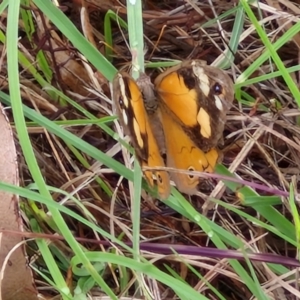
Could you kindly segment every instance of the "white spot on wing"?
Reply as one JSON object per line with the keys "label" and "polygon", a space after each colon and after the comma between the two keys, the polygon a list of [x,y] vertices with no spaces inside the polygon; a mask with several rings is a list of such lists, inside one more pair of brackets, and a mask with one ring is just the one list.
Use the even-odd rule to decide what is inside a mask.
{"label": "white spot on wing", "polygon": [[192,63],[193,69],[193,71],[195,75],[196,75],[199,80],[199,84],[200,88],[206,97],[210,96],[209,95],[210,89],[209,83],[210,84],[208,76],[205,73],[203,68],[196,64],[196,62],[194,62]]}
{"label": "white spot on wing", "polygon": [[121,74],[119,74],[119,82],[121,94],[124,105],[128,108],[128,104],[129,104],[128,100],[126,96],[125,90],[125,86],[124,81]]}
{"label": "white spot on wing", "polygon": [[128,117],[125,110],[122,110],[122,116],[124,124],[128,126]]}
{"label": "white spot on wing", "polygon": [[140,128],[135,118],[133,120],[133,127],[136,139],[139,147],[142,149],[144,148],[144,143],[141,135]]}
{"label": "white spot on wing", "polygon": [[200,132],[202,136],[206,138],[210,138],[212,133],[211,132],[210,116],[208,114],[206,110],[201,107],[197,116],[197,120],[201,127],[201,128]]}
{"label": "white spot on wing", "polygon": [[215,103],[215,104],[218,109],[218,110],[222,111],[223,110],[223,106],[222,102],[219,97],[220,96],[214,95]]}

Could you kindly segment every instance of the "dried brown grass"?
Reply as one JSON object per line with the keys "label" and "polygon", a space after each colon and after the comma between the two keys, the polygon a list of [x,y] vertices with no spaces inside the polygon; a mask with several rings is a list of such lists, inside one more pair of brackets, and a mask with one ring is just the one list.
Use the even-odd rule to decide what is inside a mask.
{"label": "dried brown grass", "polygon": [[[228,119],[225,133],[224,162],[231,172],[236,172],[244,179],[282,190],[288,190],[293,175],[299,177],[300,151],[299,109],[281,77],[248,86],[244,90],[256,100],[252,107],[235,102]],[[116,236],[122,233],[131,236],[130,200],[128,184],[112,173],[99,172],[99,163],[88,159],[92,164],[87,170],[61,140],[37,126],[28,127],[37,160],[47,184],[75,194],[92,214],[99,225]],[[145,39],[148,50],[144,59],[204,59],[211,63],[221,54],[233,26],[233,18],[202,30],[198,25],[234,7],[236,1],[219,1],[194,3],[188,0],[180,5],[176,2],[147,2],[144,9],[145,27]],[[65,39],[52,31],[50,39],[46,28],[37,24],[37,35],[32,46],[24,36],[20,41],[22,48],[34,62],[37,49],[44,50],[54,71],[53,84],[99,117],[112,114],[110,104],[100,99],[96,91],[102,90],[105,96],[111,98],[105,80],[90,83],[95,71],[84,66],[79,55]],[[190,222],[171,212],[161,203],[154,204],[143,194],[141,233],[145,241],[176,244],[205,246],[208,238]],[[210,210],[205,206],[205,210],[213,220],[238,236],[258,252],[283,254],[294,257],[296,249],[290,247],[274,236],[242,218],[223,209]],[[209,259],[187,256],[186,261],[192,265],[228,299],[251,299],[251,293],[232,270],[225,259]],[[23,102],[50,119],[61,120],[79,119],[84,117],[74,110],[53,101],[28,74],[25,70],[21,70],[20,74]],[[270,40],[275,41],[291,26],[292,20],[277,18],[279,12],[293,14],[296,20],[300,9],[296,1],[267,1],[261,3],[262,22]],[[245,70],[265,49],[250,23],[246,23],[232,69],[233,78]],[[69,127],[70,131],[122,162],[124,158],[120,153],[120,146],[113,139],[93,125]],[[210,299],[217,299],[176,257],[147,254],[147,258],[154,261],[164,269],[163,262],[175,269],[190,285],[195,287]],[[95,43],[101,52],[103,25],[101,20],[108,8],[115,10],[118,4],[110,1],[87,1]],[[274,273],[267,273],[265,266],[255,263],[255,269],[258,280],[268,290],[271,284],[278,285],[273,291],[272,299],[297,299],[293,291],[289,291]],[[114,33],[115,66],[129,64],[131,56],[124,38],[128,37],[115,26]],[[291,41],[278,51],[287,66],[299,64],[299,33]],[[211,196],[218,198],[240,207],[240,199],[226,190],[221,182],[211,191]],[[95,238],[94,233],[75,221],[68,220],[75,236]],[[80,19],[76,5],[67,0],[61,2],[72,21],[80,27]],[[19,151],[21,180],[24,187],[31,181],[31,177]],[[118,195],[109,196],[94,182],[96,174],[113,190],[118,189]],[[155,283],[154,288],[162,298],[169,299],[174,296],[163,285]],[[2,91],[7,91],[7,73],[3,62],[0,75]],[[257,75],[271,72],[274,66],[268,61],[257,70]],[[199,197],[192,197],[191,201],[197,209],[201,210],[204,203]],[[115,274],[108,269],[106,278],[116,287]],[[283,203],[281,212],[289,216],[290,212],[287,203]],[[117,10],[121,17],[125,17],[126,11],[124,7]],[[2,45],[1,61],[5,61],[5,50]],[[299,73],[293,73],[295,82],[299,83]],[[89,243],[84,244],[90,249],[99,247]],[[53,195],[55,200],[60,201],[61,197],[58,193]],[[2,16],[2,28],[5,27],[5,16]],[[250,208],[246,208],[249,213],[256,213]],[[52,51],[56,47],[60,47],[61,51]],[[52,232],[44,226],[45,233]],[[280,107],[274,105],[275,98]]]}

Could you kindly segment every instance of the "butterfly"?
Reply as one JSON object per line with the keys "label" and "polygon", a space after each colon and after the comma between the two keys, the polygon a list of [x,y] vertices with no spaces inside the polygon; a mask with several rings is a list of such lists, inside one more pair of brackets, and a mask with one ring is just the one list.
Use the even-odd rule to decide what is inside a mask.
{"label": "butterfly", "polygon": [[130,136],[138,161],[143,169],[147,167],[144,171],[144,175],[150,186],[157,189],[158,195],[162,200],[168,198],[171,186],[170,179],[174,181],[177,187],[181,192],[192,195],[197,193],[200,179],[189,172],[185,173],[178,171],[168,173],[163,167],[167,166],[177,170],[213,172],[215,166],[222,156],[218,148],[218,144],[223,134],[227,113],[230,108],[234,98],[234,89],[232,80],[225,72],[218,68],[206,65],[200,60],[185,61],[180,64],[170,68],[158,75],[153,84],[142,73],[137,82],[125,72],[118,73],[113,80],[113,105],[126,134]]}

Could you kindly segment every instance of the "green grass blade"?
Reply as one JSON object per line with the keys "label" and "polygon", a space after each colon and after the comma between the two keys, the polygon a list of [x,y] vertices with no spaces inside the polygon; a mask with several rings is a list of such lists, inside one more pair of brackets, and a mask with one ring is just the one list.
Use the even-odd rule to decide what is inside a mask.
{"label": "green grass blade", "polygon": [[[42,255],[47,266],[54,281],[54,287],[59,291],[62,296],[63,300],[68,300],[72,299],[72,297],[71,292],[64,279],[50,250],[45,239],[36,239],[36,242]],[[41,232],[37,222],[36,220],[32,219],[30,223],[31,224],[31,228],[36,232]]]}
{"label": "green grass blade", "polygon": [[10,0],[3,0],[1,4],[0,2],[0,13],[2,16],[2,14],[7,7],[9,3]]}
{"label": "green grass blade", "polygon": [[276,49],[272,43],[269,40],[267,35],[262,28],[251,9],[247,1],[245,0],[241,0],[241,2],[250,20],[255,27],[256,30],[265,46],[267,51],[276,65],[286,83],[294,97],[294,98],[300,108],[300,92],[297,86],[289,74],[284,65],[284,64],[280,58],[276,51]]}
{"label": "green grass blade", "polygon": [[112,24],[111,26],[112,21],[113,21],[117,22],[120,26],[121,28],[128,29],[128,26],[126,22],[117,15],[116,14],[116,13],[111,10],[108,10],[104,18],[104,33],[106,45],[105,48],[106,54],[106,58],[110,61],[112,61],[113,57],[113,53],[112,49],[113,47],[112,30],[111,31]]}
{"label": "green grass blade", "polygon": [[140,76],[140,72],[144,72],[144,47],[143,30],[142,7],[142,0],[132,0],[127,2],[128,26],[130,48],[132,56],[132,75],[135,80]]}

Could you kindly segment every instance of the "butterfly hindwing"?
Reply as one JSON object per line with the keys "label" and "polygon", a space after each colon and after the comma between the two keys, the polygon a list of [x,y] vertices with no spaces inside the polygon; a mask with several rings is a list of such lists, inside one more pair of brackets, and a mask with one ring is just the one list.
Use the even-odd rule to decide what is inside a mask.
{"label": "butterfly hindwing", "polygon": [[178,189],[182,192],[188,194],[196,194],[198,185],[200,181],[199,177],[192,174],[186,174],[179,172],[184,170],[189,171],[209,172],[209,173],[213,172],[215,166],[218,160],[219,156],[218,150],[214,148],[205,153],[195,144],[178,123],[174,120],[170,114],[162,108],[161,111],[161,117],[163,121],[163,127],[165,134],[166,153],[167,159],[167,166],[179,170],[177,173],[176,171],[170,173],[171,178],[173,179]]}

